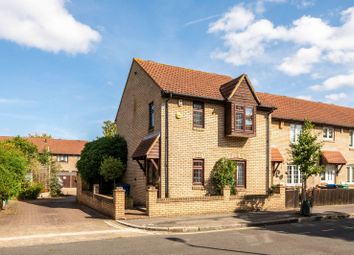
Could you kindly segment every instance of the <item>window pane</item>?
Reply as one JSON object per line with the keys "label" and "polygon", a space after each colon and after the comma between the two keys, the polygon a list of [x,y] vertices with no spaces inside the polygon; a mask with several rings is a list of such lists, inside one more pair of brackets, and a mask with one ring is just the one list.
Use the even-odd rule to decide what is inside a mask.
{"label": "window pane", "polygon": [[154,128],[154,105],[155,104],[151,103],[149,105],[149,129],[150,129]]}
{"label": "window pane", "polygon": [[253,116],[253,108],[249,107],[247,107],[246,110],[246,116]]}
{"label": "window pane", "polygon": [[295,168],[293,172],[294,176],[294,182],[293,180],[294,184],[299,183],[299,173]]}
{"label": "window pane", "polygon": [[202,110],[204,108],[203,103],[199,102],[193,102],[193,109],[198,110]]}
{"label": "window pane", "polygon": [[245,185],[244,181],[245,177],[245,174],[244,163],[239,163],[241,162],[237,163],[237,172],[236,185],[239,186],[243,186]]}
{"label": "window pane", "polygon": [[238,129],[242,130],[243,128],[243,113],[236,113],[236,129]]}
{"label": "window pane", "polygon": [[193,114],[193,122],[195,126],[203,126],[203,113],[198,111],[195,111]]}
{"label": "window pane", "polygon": [[202,170],[200,169],[195,169],[193,172],[193,182],[196,183],[201,183],[202,181]]}
{"label": "window pane", "polygon": [[353,147],[354,147],[354,131],[351,131],[350,134],[350,146]]}
{"label": "window pane", "polygon": [[328,129],[328,138],[332,139],[333,137],[333,129]]}
{"label": "window pane", "polygon": [[293,143],[295,143],[295,125],[291,125],[290,132],[290,141]]}

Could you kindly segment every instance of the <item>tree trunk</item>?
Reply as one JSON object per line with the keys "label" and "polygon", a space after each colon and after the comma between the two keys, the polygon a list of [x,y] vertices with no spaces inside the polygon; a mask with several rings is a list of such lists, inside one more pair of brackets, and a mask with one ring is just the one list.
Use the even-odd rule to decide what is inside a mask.
{"label": "tree trunk", "polygon": [[306,184],[307,180],[306,178],[303,178],[302,185],[302,189],[301,202],[302,202],[306,201],[307,197],[306,196],[307,182]]}

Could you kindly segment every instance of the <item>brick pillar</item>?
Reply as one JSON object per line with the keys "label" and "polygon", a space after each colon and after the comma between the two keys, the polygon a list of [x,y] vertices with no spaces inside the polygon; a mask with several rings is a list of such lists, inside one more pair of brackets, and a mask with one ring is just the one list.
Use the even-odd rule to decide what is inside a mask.
{"label": "brick pillar", "polygon": [[99,184],[93,184],[93,195],[98,194],[99,194]]}
{"label": "brick pillar", "polygon": [[281,184],[279,187],[280,197],[280,208],[278,209],[285,209],[286,207],[286,190],[285,186]]}
{"label": "brick pillar", "polygon": [[153,186],[148,186],[146,196],[147,194],[146,201],[146,207],[148,216],[155,216],[156,212],[155,211],[157,200],[157,189]]}
{"label": "brick pillar", "polygon": [[229,186],[227,185],[223,188],[222,192],[225,201],[229,201],[230,197],[230,191],[231,191]]}
{"label": "brick pillar", "polygon": [[121,219],[125,219],[125,190],[121,187],[117,187],[113,192],[114,213],[114,219],[116,220]]}

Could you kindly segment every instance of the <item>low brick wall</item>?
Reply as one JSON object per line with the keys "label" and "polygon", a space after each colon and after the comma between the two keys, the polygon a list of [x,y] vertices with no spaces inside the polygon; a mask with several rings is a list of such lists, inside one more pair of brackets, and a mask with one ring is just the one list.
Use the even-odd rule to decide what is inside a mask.
{"label": "low brick wall", "polygon": [[93,192],[85,191],[82,190],[81,179],[82,178],[78,177],[77,198],[78,203],[83,204],[100,212],[114,219],[125,219],[125,193],[124,189],[120,187],[116,188],[113,192],[113,197],[107,196],[100,194],[98,194],[99,188],[98,184],[95,184],[93,188]]}
{"label": "low brick wall", "polygon": [[280,187],[280,193],[271,195],[237,195],[231,196],[229,187],[224,188],[222,196],[208,196],[198,197],[176,198],[157,198],[157,190],[153,187],[149,187],[147,191],[147,212],[150,217],[188,215],[193,215],[215,213],[225,213],[246,210],[285,210],[285,191],[284,187]]}

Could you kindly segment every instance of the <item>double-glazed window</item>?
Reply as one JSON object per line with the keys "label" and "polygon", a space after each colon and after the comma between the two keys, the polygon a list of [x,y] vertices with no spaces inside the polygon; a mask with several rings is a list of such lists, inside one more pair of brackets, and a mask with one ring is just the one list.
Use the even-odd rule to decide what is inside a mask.
{"label": "double-glazed window", "polygon": [[235,126],[236,130],[240,131],[244,131],[253,132],[254,130],[254,108],[252,107],[247,107],[236,105],[235,108]]}
{"label": "double-glazed window", "polygon": [[60,162],[68,162],[68,155],[58,155],[57,157],[57,161]]}
{"label": "double-glazed window", "polygon": [[324,127],[323,130],[323,139],[326,140],[334,140],[335,135],[334,128],[326,127]]}
{"label": "double-glazed window", "polygon": [[351,131],[350,132],[349,134],[350,138],[349,146],[354,148],[354,131],[353,130]]}
{"label": "double-glazed window", "polygon": [[287,168],[287,183],[291,185],[295,185],[303,183],[302,182],[302,173],[300,171],[299,167],[295,165],[288,165]]}
{"label": "double-glazed window", "polygon": [[352,183],[354,183],[354,165],[351,165],[347,167],[347,182]]}
{"label": "double-glazed window", "polygon": [[246,187],[246,162],[244,161],[236,161],[236,169],[235,178],[236,186],[241,187]]}
{"label": "double-glazed window", "polygon": [[299,135],[300,135],[302,129],[302,125],[296,124],[291,124],[290,127],[290,142],[293,143],[297,143]]}
{"label": "double-glazed window", "polygon": [[155,111],[155,107],[153,102],[152,101],[149,105],[149,130],[153,130],[154,129]]}
{"label": "double-glazed window", "polygon": [[196,185],[203,185],[204,183],[204,160],[202,159],[193,159],[193,184]]}
{"label": "double-glazed window", "polygon": [[197,101],[193,101],[193,127],[202,128],[204,128],[204,103],[202,102]]}

